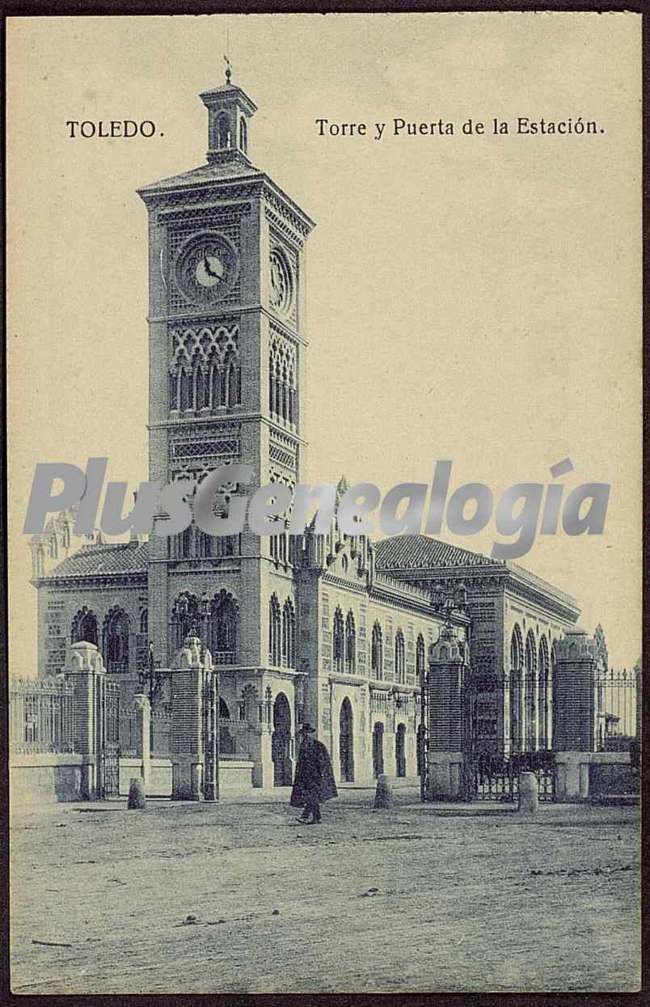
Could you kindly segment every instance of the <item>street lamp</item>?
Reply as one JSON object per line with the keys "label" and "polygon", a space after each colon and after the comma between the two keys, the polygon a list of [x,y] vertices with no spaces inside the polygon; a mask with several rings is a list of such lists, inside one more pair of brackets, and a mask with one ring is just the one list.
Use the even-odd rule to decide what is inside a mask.
{"label": "street lamp", "polygon": [[139,670],[138,674],[140,685],[143,690],[147,689],[150,706],[150,751],[153,756],[153,738],[154,734],[153,725],[153,709],[162,691],[165,677],[165,672],[160,670],[160,660],[155,659],[153,642],[149,640],[148,649],[147,667]]}
{"label": "street lamp", "polygon": [[138,673],[140,685],[147,688],[149,700],[152,710],[162,691],[165,677],[165,673],[160,670],[160,660],[156,659],[154,655],[154,644],[150,641],[148,645],[148,656],[146,668],[140,669]]}

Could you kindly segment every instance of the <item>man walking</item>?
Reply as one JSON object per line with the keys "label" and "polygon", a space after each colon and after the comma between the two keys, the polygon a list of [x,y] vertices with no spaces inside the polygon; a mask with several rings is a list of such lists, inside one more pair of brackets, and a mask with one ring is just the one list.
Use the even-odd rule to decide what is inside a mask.
{"label": "man walking", "polygon": [[295,773],[294,783],[290,800],[290,807],[303,807],[303,812],[298,821],[302,824],[317,824],[321,822],[320,803],[338,796],[329,754],[324,744],[316,739],[315,730],[308,722],[301,726],[299,734],[300,745]]}

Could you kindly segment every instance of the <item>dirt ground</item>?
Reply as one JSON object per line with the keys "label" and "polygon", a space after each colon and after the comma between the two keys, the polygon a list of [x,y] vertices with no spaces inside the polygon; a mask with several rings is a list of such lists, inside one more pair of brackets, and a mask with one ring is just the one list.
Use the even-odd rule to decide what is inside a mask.
{"label": "dirt ground", "polygon": [[299,826],[284,789],[225,798],[217,805],[149,801],[145,811],[127,811],[125,801],[53,806],[13,814],[11,847],[12,991],[32,994],[188,992],[555,991],[629,991],[640,988],[638,808],[544,805],[533,821],[501,806],[421,805],[415,789],[400,789],[390,811],[372,810],[373,791],[351,788],[325,806],[322,826]]}

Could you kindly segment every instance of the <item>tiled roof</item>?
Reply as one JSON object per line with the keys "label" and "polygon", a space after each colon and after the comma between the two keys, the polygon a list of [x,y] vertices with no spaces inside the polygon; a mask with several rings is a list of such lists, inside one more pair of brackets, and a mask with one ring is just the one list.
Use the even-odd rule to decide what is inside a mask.
{"label": "tiled roof", "polygon": [[147,574],[148,543],[133,543],[132,542],[102,545],[93,544],[83,547],[53,568],[43,579],[66,578],[74,577],[83,578],[97,576],[132,574]]}
{"label": "tiled roof", "polygon": [[399,571],[416,570],[426,570],[443,567],[497,567],[507,572],[517,581],[553,597],[559,602],[578,613],[579,609],[574,598],[547,581],[514,563],[495,559],[463,549],[424,535],[397,535],[374,543],[376,570],[397,576]]}
{"label": "tiled roof", "polygon": [[501,562],[424,535],[397,535],[375,542],[376,569],[384,571],[439,567],[470,566],[503,566]]}
{"label": "tiled roof", "polygon": [[145,195],[151,192],[200,184],[216,180],[226,180],[230,178],[255,177],[263,177],[261,172],[251,164],[236,158],[212,164],[204,164],[194,169],[158,181],[138,188],[138,192]]}

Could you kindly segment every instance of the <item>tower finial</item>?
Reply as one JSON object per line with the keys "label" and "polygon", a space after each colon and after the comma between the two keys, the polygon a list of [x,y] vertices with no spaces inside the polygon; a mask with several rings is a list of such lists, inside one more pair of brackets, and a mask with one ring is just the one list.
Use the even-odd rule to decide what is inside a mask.
{"label": "tower finial", "polygon": [[227,85],[230,85],[231,81],[232,71],[232,66],[229,57],[226,55],[223,56],[224,60],[226,64],[225,77]]}

